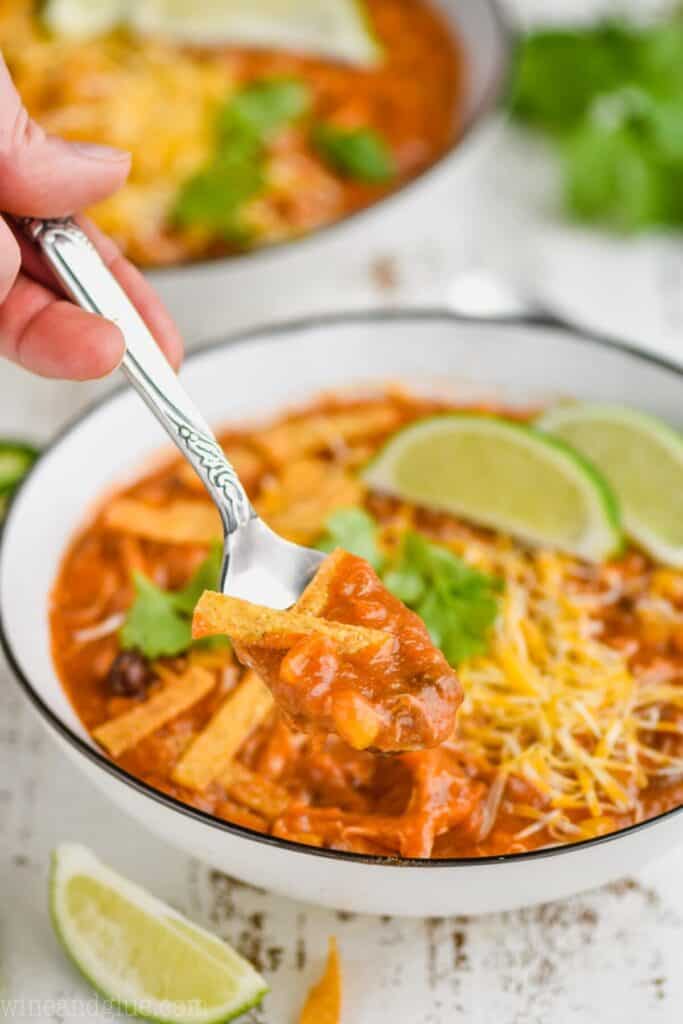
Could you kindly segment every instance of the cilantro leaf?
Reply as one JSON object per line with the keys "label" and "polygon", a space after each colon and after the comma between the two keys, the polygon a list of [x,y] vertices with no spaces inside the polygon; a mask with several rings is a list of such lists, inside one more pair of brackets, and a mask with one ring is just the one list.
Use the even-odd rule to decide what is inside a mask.
{"label": "cilantro leaf", "polygon": [[310,96],[306,85],[293,79],[265,79],[242,88],[223,105],[217,115],[214,153],[206,165],[186,181],[178,194],[173,213],[174,222],[185,227],[199,226],[231,241],[242,242],[248,233],[240,220],[245,204],[263,190],[266,180],[266,146],[288,122],[300,116],[309,108]]}
{"label": "cilantro leaf", "polygon": [[520,50],[511,102],[512,112],[519,119],[556,139],[564,176],[565,206],[576,219],[600,223],[621,231],[636,231],[655,226],[683,226],[683,9],[662,20],[642,26],[607,21],[586,28],[540,30],[529,35]]}
{"label": "cilantro leaf", "polygon": [[229,240],[240,241],[246,232],[240,223],[240,213],[245,203],[259,193],[263,184],[262,170],[256,162],[243,158],[223,157],[199,172],[187,181],[177,197],[173,218],[181,226],[199,226],[221,235]]}
{"label": "cilantro leaf", "polygon": [[637,41],[632,31],[622,24],[608,21],[589,28],[563,29],[542,29],[528,35],[518,51],[516,73],[511,96],[512,111],[519,118],[549,131],[562,131],[576,126],[597,94],[613,90],[633,78],[638,62]]}
{"label": "cilantro leaf", "polygon": [[372,517],[362,508],[341,509],[333,514],[327,519],[325,534],[317,545],[320,550],[328,553],[339,547],[366,560],[379,572],[384,560],[377,543],[377,526]]}
{"label": "cilantro leaf", "polygon": [[369,561],[379,573],[388,589],[423,619],[433,641],[453,666],[487,649],[489,633],[498,613],[498,596],[503,588],[501,580],[472,568],[449,550],[428,540],[416,531],[407,532],[398,555],[386,559],[381,553],[377,541],[377,524],[370,514],[360,507],[336,512],[327,521],[325,534],[317,546],[325,552],[340,547]]}
{"label": "cilantro leaf", "polygon": [[220,568],[221,550],[216,545],[185,587],[176,591],[168,591],[159,587],[142,573],[136,572],[134,576],[135,598],[127,613],[125,621],[119,633],[119,639],[123,649],[134,649],[151,659],[166,656],[173,657],[182,653],[192,646],[191,627],[191,617],[196,603],[204,590],[216,587]]}
{"label": "cilantro leaf", "polygon": [[468,658],[486,651],[488,643],[488,635],[498,613],[498,598],[502,585],[499,579],[475,570],[450,551],[429,541],[417,532],[409,532],[406,536],[397,563],[383,575],[386,587],[423,619],[433,641],[443,652],[450,664],[456,666]]}
{"label": "cilantro leaf", "polygon": [[640,34],[640,81],[660,96],[680,94],[683,90],[683,8],[679,7],[670,18],[652,23]]}
{"label": "cilantro leaf", "polygon": [[187,649],[191,643],[191,630],[190,619],[178,611],[173,600],[173,595],[161,589],[140,572],[134,574],[135,600],[128,613],[119,634],[121,645],[124,649],[135,649],[151,659],[163,656],[175,656]]}
{"label": "cilantro leaf", "polygon": [[582,124],[567,141],[564,151],[566,160],[565,187],[568,208],[580,219],[601,221],[618,230],[631,231],[654,225],[683,223],[683,133],[681,126],[683,107],[678,111],[679,117],[673,116],[669,106],[656,102],[648,92],[635,87],[626,87],[596,100]]}
{"label": "cilantro leaf", "polygon": [[240,90],[229,105],[225,107],[218,120],[219,135],[230,134],[235,130],[234,125],[237,121],[244,130],[248,130],[261,141],[270,141],[285,127],[291,122],[301,117],[310,109],[311,97],[309,89],[304,82],[290,78],[271,78],[254,82]]}
{"label": "cilantro leaf", "polygon": [[313,143],[318,152],[335,170],[348,177],[373,184],[386,184],[396,176],[397,170],[394,158],[388,145],[380,135],[368,128],[345,129],[328,123],[318,125],[313,134]]}

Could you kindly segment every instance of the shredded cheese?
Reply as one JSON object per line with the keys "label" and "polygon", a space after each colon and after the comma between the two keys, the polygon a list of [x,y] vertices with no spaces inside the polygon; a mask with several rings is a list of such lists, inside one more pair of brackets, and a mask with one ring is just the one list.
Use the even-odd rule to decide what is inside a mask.
{"label": "shredded cheese", "polygon": [[[466,694],[453,741],[463,755],[489,779],[490,789],[479,835],[481,840],[490,832],[505,795],[505,783],[514,776],[527,782],[539,794],[542,807],[512,802],[509,810],[531,823],[516,838],[523,839],[544,828],[559,840],[588,838],[612,829],[616,815],[639,815],[639,793],[656,777],[683,776],[683,758],[648,743],[648,733],[682,734],[683,689],[660,671],[644,671],[637,675],[629,668],[627,652],[611,647],[602,636],[601,609],[620,598],[619,579],[607,579],[608,588],[593,594],[575,586],[585,568],[569,557],[545,551],[529,552],[504,537],[440,539],[471,563],[505,579],[505,596],[488,655],[467,662],[459,670]],[[382,533],[385,546],[393,543],[393,528],[389,524]]]}

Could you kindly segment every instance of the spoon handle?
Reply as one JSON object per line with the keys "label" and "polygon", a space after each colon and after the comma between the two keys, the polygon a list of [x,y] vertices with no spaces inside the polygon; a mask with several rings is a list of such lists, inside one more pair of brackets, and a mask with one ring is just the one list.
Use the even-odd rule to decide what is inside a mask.
{"label": "spoon handle", "polygon": [[22,230],[38,247],[70,299],[80,307],[114,322],[120,329],[125,339],[126,349],[121,366],[125,375],[198,474],[219,510],[227,535],[246,524],[255,514],[237,474],[226,458],[213,433],[191,400],[133,304],[104,263],[83,230],[70,218],[45,220],[27,219],[18,222]]}

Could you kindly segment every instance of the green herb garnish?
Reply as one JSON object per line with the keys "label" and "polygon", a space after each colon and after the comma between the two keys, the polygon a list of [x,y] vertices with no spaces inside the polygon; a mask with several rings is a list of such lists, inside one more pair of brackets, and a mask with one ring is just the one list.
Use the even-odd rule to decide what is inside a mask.
{"label": "green herb garnish", "polygon": [[456,666],[466,659],[485,652],[488,646],[488,635],[498,613],[498,596],[502,589],[502,581],[472,568],[450,551],[429,541],[417,532],[409,532],[405,538],[400,556],[396,564],[384,572],[383,579],[387,588],[420,616],[426,625],[433,643],[440,648],[451,665]]}
{"label": "green herb garnish", "polygon": [[[127,614],[119,635],[120,642],[123,649],[134,649],[151,659],[165,656],[172,657],[181,654],[192,646],[191,620],[195,605],[205,589],[214,589],[217,585],[221,562],[221,548],[215,545],[184,588],[174,591],[169,591],[159,587],[141,573],[134,573],[135,599]],[[221,640],[225,642],[225,638],[210,638]]]}
{"label": "green herb garnish", "polygon": [[275,78],[258,81],[240,90],[221,112],[218,119],[219,138],[224,139],[227,130],[228,138],[234,130],[234,122],[239,122],[242,129],[249,132],[261,142],[270,141],[291,122],[303,116],[309,109],[311,102],[310,92],[306,84],[295,79],[285,78]]}
{"label": "green herb garnish", "polygon": [[398,555],[383,557],[377,539],[377,523],[364,509],[355,508],[336,512],[328,521],[325,534],[317,547],[327,552],[338,546],[369,561],[379,573],[388,589],[422,618],[435,645],[440,648],[451,665],[456,666],[465,660],[487,650],[489,633],[498,613],[498,597],[503,585],[501,580],[472,568],[456,555],[415,531],[407,532]]}
{"label": "green herb garnish", "polygon": [[189,179],[179,193],[174,210],[174,220],[184,227],[199,226],[231,241],[243,242],[248,234],[241,218],[245,204],[263,190],[266,178],[267,145],[286,125],[306,112],[310,103],[310,93],[304,84],[292,79],[266,79],[242,88],[219,110],[216,121],[215,151],[209,164]]}
{"label": "green herb garnish", "polygon": [[333,514],[327,519],[325,534],[318,544],[319,549],[328,553],[337,548],[341,548],[366,560],[379,572],[384,564],[384,557],[380,551],[377,541],[377,525],[374,519],[362,508],[341,509]]}
{"label": "green herb garnish", "polygon": [[565,177],[566,198],[569,210],[580,220],[601,221],[619,230],[633,231],[656,225],[683,224],[683,147],[682,143],[683,105],[674,111],[678,116],[678,124],[668,125],[669,109],[661,102],[655,102],[649,93],[636,87],[628,86],[597,99],[587,115],[566,143],[563,152],[566,160]]}
{"label": "green herb garnish", "polygon": [[240,241],[247,232],[240,222],[240,215],[244,204],[261,190],[264,181],[257,161],[229,158],[217,160],[210,166],[192,177],[184,186],[177,200],[175,211],[176,222],[184,226],[199,226],[221,235],[227,240]]}
{"label": "green herb garnish", "polygon": [[636,41],[632,31],[620,23],[607,22],[588,28],[539,30],[528,35],[520,47],[512,96],[512,112],[519,118],[548,131],[562,132],[577,126],[596,96],[617,88],[632,78],[638,62]]}
{"label": "green herb garnish", "polygon": [[512,97],[512,111],[517,118],[555,138],[563,167],[566,208],[577,219],[600,223],[627,232],[658,226],[683,226],[683,15],[678,12],[665,21],[640,27],[611,22],[573,30],[543,30],[531,34],[521,46]]}
{"label": "green herb garnish", "polygon": [[339,173],[348,177],[373,184],[386,184],[396,176],[397,170],[393,156],[386,142],[373,130],[366,128],[344,129],[328,123],[318,125],[313,132],[313,144],[321,156]]}

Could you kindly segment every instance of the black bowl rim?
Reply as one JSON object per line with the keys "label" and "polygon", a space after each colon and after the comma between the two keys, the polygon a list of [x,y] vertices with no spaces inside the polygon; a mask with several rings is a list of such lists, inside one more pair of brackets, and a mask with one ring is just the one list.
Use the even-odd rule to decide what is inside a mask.
{"label": "black bowl rim", "polygon": [[[319,848],[271,836],[219,818],[155,789],[111,761],[98,749],[91,746],[73,732],[50,708],[33,688],[32,683],[21,667],[7,630],[2,605],[0,601],[0,643],[15,678],[40,715],[65,741],[96,766],[123,783],[160,804],[200,823],[240,838],[301,855],[351,863],[398,868],[444,869],[525,862],[564,856],[611,842],[649,828],[683,813],[683,805],[611,833],[582,841],[518,853],[479,857],[446,858],[442,859],[396,858]],[[406,308],[324,314],[288,320],[272,326],[260,326],[209,341],[192,349],[188,361],[211,352],[256,342],[278,339],[283,340],[311,330],[344,325],[412,321],[417,324],[431,322],[491,326],[491,322],[437,308],[415,309]],[[628,343],[602,336],[547,318],[530,316],[496,319],[503,337],[507,328],[522,327],[555,331],[581,345],[609,348],[645,364],[656,365],[683,379],[683,367],[658,355],[648,353]],[[124,384],[105,397],[92,403],[63,427],[39,457],[12,498],[0,534],[0,561],[18,498],[27,483],[66,438],[86,423],[88,418],[111,403],[128,389]]]}
{"label": "black bowl rim", "polygon": [[225,256],[184,261],[166,266],[153,264],[143,269],[152,281],[172,280],[178,276],[196,271],[224,270],[232,266],[237,267],[267,260],[291,249],[297,251],[343,230],[346,225],[354,224],[381,211],[385,206],[392,204],[424,183],[451,160],[457,159],[458,151],[477,134],[488,117],[500,106],[510,81],[513,63],[513,56],[519,33],[499,0],[485,0],[500,35],[502,53],[500,61],[490,83],[479,101],[469,113],[456,137],[445,151],[432,163],[398,187],[367,206],[304,234]]}

